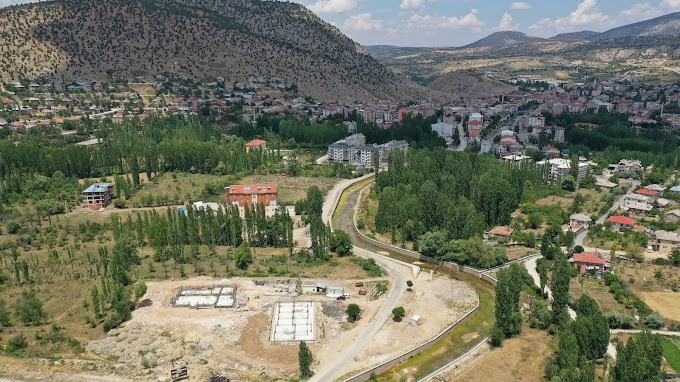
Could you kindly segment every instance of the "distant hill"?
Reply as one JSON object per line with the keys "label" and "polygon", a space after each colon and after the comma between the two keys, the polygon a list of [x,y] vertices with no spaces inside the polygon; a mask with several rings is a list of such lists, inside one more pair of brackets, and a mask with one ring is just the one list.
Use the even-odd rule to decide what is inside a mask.
{"label": "distant hill", "polygon": [[632,37],[657,36],[680,34],[680,11],[644,21],[615,28],[599,34],[595,38],[596,40],[613,39]]}
{"label": "distant hill", "polygon": [[487,47],[499,47],[536,42],[546,41],[546,39],[528,35],[522,32],[510,31],[506,31],[502,32],[496,32],[471,44],[461,47],[461,49],[467,49]]}
{"label": "distant hill", "polygon": [[301,93],[325,100],[366,101],[380,99],[406,100],[426,97],[426,90],[402,75],[388,69],[367,53],[365,49],[344,35],[335,27],[323,21],[306,8],[296,3],[279,1],[243,0],[58,0],[0,9],[0,78],[15,81],[22,78],[35,78],[50,72],[66,81],[109,80],[111,71],[122,70],[127,77],[172,73],[198,80],[213,80],[220,75],[230,82],[247,81],[249,77],[279,78],[289,84],[296,84]]}
{"label": "distant hill", "polygon": [[489,78],[477,72],[461,71],[453,71],[445,74],[436,79],[427,86],[427,88],[441,92],[447,95],[451,99],[462,97],[487,97],[499,95],[511,92],[516,89],[515,87]]}
{"label": "distant hill", "polygon": [[589,31],[580,31],[578,32],[564,33],[553,36],[548,40],[555,41],[578,41],[591,40],[600,34],[599,32]]}

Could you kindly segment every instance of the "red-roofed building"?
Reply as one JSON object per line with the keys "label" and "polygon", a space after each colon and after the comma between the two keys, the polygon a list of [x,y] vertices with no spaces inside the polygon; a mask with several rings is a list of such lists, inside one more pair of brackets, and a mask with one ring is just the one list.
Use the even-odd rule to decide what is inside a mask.
{"label": "red-roofed building", "polygon": [[488,240],[508,238],[514,233],[513,229],[507,226],[496,226],[489,231],[484,233],[484,239]]}
{"label": "red-roofed building", "polygon": [[246,151],[249,151],[255,149],[262,151],[266,151],[266,149],[267,141],[258,139],[256,139],[246,143]]}
{"label": "red-roofed building", "polygon": [[635,193],[642,195],[651,197],[655,197],[659,195],[660,193],[656,191],[651,190],[646,188],[642,188],[635,191]]}
{"label": "red-roofed building", "polygon": [[245,217],[245,207],[252,208],[256,205],[264,205],[266,216],[273,216],[278,208],[278,186],[271,184],[256,184],[252,185],[232,185],[226,188],[225,187],[226,204],[237,206],[242,217]]}
{"label": "red-roofed building", "polygon": [[605,260],[599,256],[599,254],[591,252],[585,252],[583,253],[574,253],[572,257],[569,261],[575,268],[579,269],[580,274],[583,274],[589,271],[594,271],[597,273],[603,273],[608,266]]}
{"label": "red-roofed building", "polygon": [[636,220],[632,218],[623,216],[612,216],[608,218],[608,222],[611,224],[611,228],[614,229],[620,229],[621,227],[632,228],[636,225]]}
{"label": "red-roofed building", "polygon": [[647,232],[647,228],[643,226],[638,225],[634,225],[633,229],[638,232],[645,233]]}

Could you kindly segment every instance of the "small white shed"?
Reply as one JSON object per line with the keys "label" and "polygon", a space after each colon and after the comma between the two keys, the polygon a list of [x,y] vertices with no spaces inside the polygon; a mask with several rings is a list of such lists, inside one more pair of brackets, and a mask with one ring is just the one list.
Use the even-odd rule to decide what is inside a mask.
{"label": "small white shed", "polygon": [[410,323],[411,326],[416,326],[420,323],[421,317],[419,315],[415,315],[411,318]]}

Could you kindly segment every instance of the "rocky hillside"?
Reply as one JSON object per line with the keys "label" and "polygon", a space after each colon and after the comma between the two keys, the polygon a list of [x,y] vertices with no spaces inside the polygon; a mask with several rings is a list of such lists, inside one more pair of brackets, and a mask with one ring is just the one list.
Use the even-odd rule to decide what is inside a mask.
{"label": "rocky hillside", "polygon": [[680,34],[680,11],[655,18],[632,24],[612,29],[597,35],[595,39],[599,40],[635,37],[656,36],[660,36]]}
{"label": "rocky hillside", "polygon": [[580,31],[578,32],[564,33],[553,36],[548,40],[555,41],[574,41],[591,40],[595,38],[596,36],[600,34],[599,32],[589,31]]}
{"label": "rocky hillside", "polygon": [[430,89],[448,94],[449,99],[456,99],[460,97],[468,97],[477,98],[494,96],[508,93],[517,89],[507,84],[489,78],[478,73],[467,71],[455,71],[444,74],[426,86]]}
{"label": "rocky hillside", "polygon": [[462,47],[461,49],[465,49],[487,47],[498,47],[535,42],[545,41],[545,39],[539,37],[531,36],[521,32],[507,31],[502,32],[496,32],[475,42]]}
{"label": "rocky hillside", "polygon": [[387,69],[357,44],[301,5],[287,2],[252,0],[59,0],[50,2],[5,8],[0,11],[0,77],[6,80],[38,77],[47,73],[54,73],[68,81],[109,79],[108,73],[117,70],[123,71],[128,77],[170,72],[201,80],[211,80],[220,75],[229,81],[243,81],[252,76],[283,79],[287,83],[297,85],[301,92],[316,98],[327,100],[367,101],[378,99],[411,99],[425,97],[427,91],[403,76]]}

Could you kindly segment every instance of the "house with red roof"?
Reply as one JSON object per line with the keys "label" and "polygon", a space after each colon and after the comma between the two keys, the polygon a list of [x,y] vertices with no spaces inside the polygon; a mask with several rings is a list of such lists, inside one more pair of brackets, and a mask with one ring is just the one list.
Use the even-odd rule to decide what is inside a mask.
{"label": "house with red roof", "polygon": [[608,218],[608,222],[610,223],[612,229],[619,229],[623,227],[628,228],[634,228],[636,221],[635,219],[629,217],[616,215]]}
{"label": "house with red roof", "polygon": [[256,139],[246,143],[246,151],[255,150],[266,151],[267,143],[267,141],[258,139]]}
{"label": "house with red roof", "polygon": [[484,233],[484,239],[486,240],[505,239],[509,239],[514,232],[514,230],[507,226],[497,226]]}
{"label": "house with red roof", "polygon": [[635,193],[646,196],[651,197],[655,197],[661,194],[660,193],[660,192],[648,189],[649,188],[642,188],[637,190],[636,189]]}
{"label": "house with red roof", "polygon": [[587,272],[592,271],[600,274],[605,271],[608,266],[607,262],[603,259],[599,253],[591,252],[586,252],[582,253],[574,253],[572,257],[568,261],[573,264],[574,268],[578,269],[580,274],[584,274]]}
{"label": "house with red roof", "polygon": [[226,205],[234,205],[238,207],[241,217],[245,217],[245,207],[253,208],[257,205],[263,205],[265,209],[265,215],[269,217],[274,215],[278,207],[278,186],[273,184],[254,184],[250,185],[232,185],[225,188]]}

